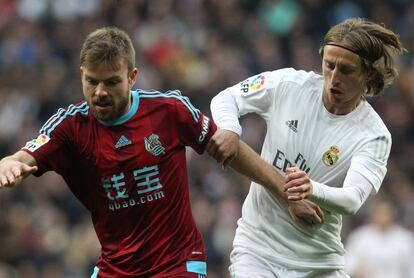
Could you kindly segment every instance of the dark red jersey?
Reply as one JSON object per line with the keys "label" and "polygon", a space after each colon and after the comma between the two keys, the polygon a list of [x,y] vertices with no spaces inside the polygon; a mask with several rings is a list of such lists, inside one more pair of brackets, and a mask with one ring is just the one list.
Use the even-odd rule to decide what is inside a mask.
{"label": "dark red jersey", "polygon": [[197,228],[191,212],[185,151],[185,147],[189,146],[199,153],[203,152],[208,141],[216,129],[215,124],[205,116],[177,91],[171,91],[166,93],[139,90],[132,92],[132,103],[130,111],[119,119],[108,122],[99,121],[90,113],[88,103],[82,102],[60,110],[47,121],[40,131],[39,137],[27,143],[23,149],[36,158],[39,169],[36,175],[40,175],[47,171],[55,171],[62,176],[72,191],[91,213],[92,221],[102,247],[100,258],[96,266],[99,270],[97,277],[185,277],[184,273],[193,273],[205,274],[206,253],[201,235]]}

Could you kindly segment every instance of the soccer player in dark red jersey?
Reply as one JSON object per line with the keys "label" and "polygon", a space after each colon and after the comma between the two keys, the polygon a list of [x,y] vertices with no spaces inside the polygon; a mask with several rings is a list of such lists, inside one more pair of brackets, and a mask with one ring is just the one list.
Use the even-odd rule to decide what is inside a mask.
{"label": "soccer player in dark red jersey", "polygon": [[[189,100],[177,91],[162,93],[155,91],[131,90],[139,73],[135,65],[135,54],[130,38],[124,31],[110,27],[99,29],[88,35],[81,50],[80,59],[80,70],[85,101],[60,109],[42,127],[37,138],[28,142],[19,152],[0,160],[0,187],[16,185],[25,177],[31,174],[39,176],[48,171],[54,171],[62,176],[74,194],[90,212],[95,230],[102,246],[101,255],[91,277],[206,277],[206,253],[201,235],[197,228],[191,212],[189,196],[185,148],[189,146],[199,153],[203,153],[216,129],[216,125],[191,104]],[[270,166],[257,161],[245,159],[245,153],[241,152],[233,163],[240,172],[265,184],[271,184],[273,170]],[[314,208],[307,208],[313,215],[317,217]],[[211,153],[218,151],[212,148]],[[230,161],[219,161],[226,164]]]}

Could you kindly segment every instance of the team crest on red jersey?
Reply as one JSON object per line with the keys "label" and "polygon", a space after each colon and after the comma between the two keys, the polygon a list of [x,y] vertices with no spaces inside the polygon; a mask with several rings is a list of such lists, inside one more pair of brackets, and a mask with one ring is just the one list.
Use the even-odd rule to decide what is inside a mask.
{"label": "team crest on red jersey", "polygon": [[157,156],[161,154],[165,154],[165,148],[164,148],[159,140],[159,136],[156,134],[151,134],[148,138],[144,137],[145,149],[151,154],[155,156]]}

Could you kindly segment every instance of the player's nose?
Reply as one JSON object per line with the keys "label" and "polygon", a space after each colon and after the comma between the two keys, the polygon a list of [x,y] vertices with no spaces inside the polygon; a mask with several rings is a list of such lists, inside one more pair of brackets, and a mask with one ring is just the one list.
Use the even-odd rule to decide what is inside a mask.
{"label": "player's nose", "polygon": [[105,86],[103,82],[100,82],[96,87],[95,91],[95,95],[99,97],[99,96],[103,96],[107,94],[107,92]]}
{"label": "player's nose", "polygon": [[331,82],[332,87],[337,87],[340,83],[339,74],[340,76],[340,74],[336,68],[332,71]]}

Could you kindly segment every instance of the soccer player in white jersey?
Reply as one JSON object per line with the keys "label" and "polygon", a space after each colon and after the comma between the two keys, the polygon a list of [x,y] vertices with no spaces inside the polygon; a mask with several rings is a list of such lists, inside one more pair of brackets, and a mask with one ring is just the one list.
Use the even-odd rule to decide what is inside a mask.
{"label": "soccer player in white jersey", "polygon": [[[258,113],[267,123],[267,132],[261,154],[262,159],[273,165],[284,180],[277,185],[285,189],[285,193],[272,192],[253,182],[242,208],[242,216],[239,220],[231,255],[230,273],[232,277],[349,277],[344,270],[344,250],[340,235],[343,215],[355,214],[369,195],[377,193],[386,173],[386,166],[391,146],[391,135],[381,119],[364,97],[378,95],[385,87],[391,84],[397,74],[392,53],[401,54],[405,51],[396,34],[381,25],[358,18],[350,19],[332,27],[327,33],[320,49],[322,61],[322,74],[287,68],[258,74],[222,91],[212,100],[211,107],[213,118],[220,128],[210,140],[209,153],[226,167],[238,154],[238,141],[242,131],[237,117],[250,113]],[[325,221],[317,228],[311,228],[300,225],[289,217],[289,204],[305,197],[321,207],[325,213]]]}

